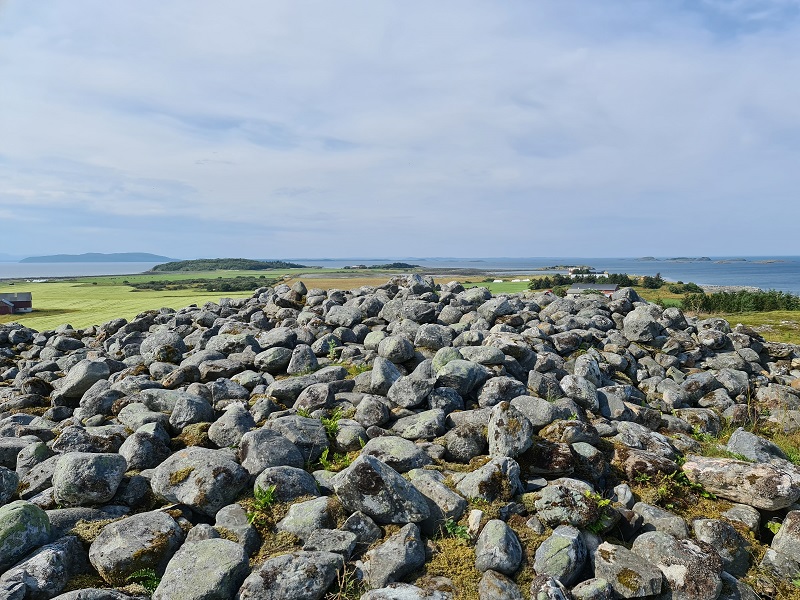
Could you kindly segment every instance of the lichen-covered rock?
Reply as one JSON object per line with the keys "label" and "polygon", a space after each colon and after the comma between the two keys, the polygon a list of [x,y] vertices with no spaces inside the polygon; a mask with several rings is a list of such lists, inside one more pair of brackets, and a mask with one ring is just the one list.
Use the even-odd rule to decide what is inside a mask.
{"label": "lichen-covered rock", "polygon": [[66,376],[60,383],[58,390],[59,395],[65,398],[79,398],[96,382],[103,379],[108,379],[110,372],[109,366],[105,362],[86,359],[79,362],[70,368]]}
{"label": "lichen-covered rock", "polygon": [[661,593],[663,576],[660,570],[648,561],[624,547],[604,542],[598,546],[594,554],[594,568],[595,576],[606,580],[617,595],[623,598],[637,598],[653,596]]}
{"label": "lichen-covered rock", "polygon": [[296,415],[292,415],[266,421],[263,429],[276,431],[293,443],[301,451],[304,461],[311,462],[318,460],[325,448],[329,447],[329,441],[324,428],[320,420]]}
{"label": "lichen-covered rock", "polygon": [[40,548],[15,565],[0,576],[0,590],[13,583],[21,583],[24,587],[24,598],[29,599],[50,598],[62,591],[66,584],[71,578],[84,572],[87,564],[87,554],[77,537],[69,536],[55,541]]}
{"label": "lichen-covered rock", "polygon": [[537,548],[533,567],[537,574],[553,576],[565,585],[571,585],[578,577],[586,562],[588,555],[586,545],[578,529],[570,526],[563,525],[556,528],[551,536],[547,539]]}
{"label": "lichen-covered rock", "polygon": [[515,460],[505,457],[498,457],[491,460],[483,466],[467,474],[456,486],[457,490],[464,496],[468,498],[479,498],[491,502],[498,499],[508,500],[524,489],[520,480],[520,470],[519,465]]}
{"label": "lichen-covered rock", "polygon": [[490,569],[484,572],[478,587],[479,600],[523,600],[523,595],[516,583],[507,577]]}
{"label": "lichen-covered rock", "polygon": [[488,425],[488,433],[489,455],[493,457],[500,457],[504,456],[514,458],[527,450],[532,445],[533,428],[529,420],[521,412],[508,402],[504,401],[497,404],[492,408]]}
{"label": "lichen-covered rock", "polygon": [[379,589],[370,590],[361,596],[360,600],[452,600],[452,595],[448,593],[434,590],[423,589],[413,585],[404,583],[391,583],[386,586]]}
{"label": "lichen-covered rock", "polygon": [[539,498],[534,502],[539,520],[550,526],[563,525],[571,525],[575,527],[584,527],[597,521],[601,515],[597,502],[585,493],[564,485],[556,484],[550,485],[541,490]]}
{"label": "lichen-covered rock", "polygon": [[239,600],[286,600],[290,598],[313,600],[320,600],[335,580],[338,572],[343,568],[344,560],[340,554],[328,552],[317,552],[299,551],[269,559],[246,578],[238,593]]}
{"label": "lichen-covered rock", "polygon": [[239,453],[242,465],[251,475],[256,476],[266,468],[278,466],[289,466],[302,469],[305,461],[302,453],[297,446],[279,432],[264,428],[245,433],[241,439]]}
{"label": "lichen-covered rock", "polygon": [[660,569],[673,598],[689,600],[716,600],[722,589],[721,574],[723,570],[722,560],[713,548],[703,543],[687,539],[680,540],[668,534],[656,531],[645,533],[636,538],[630,550]]}
{"label": "lichen-covered rock", "polygon": [[0,466],[0,506],[6,504],[16,494],[19,483],[19,475],[14,471],[5,467]]}
{"label": "lichen-covered rock", "polygon": [[424,564],[425,560],[425,550],[418,527],[410,522],[381,544],[366,553],[363,564],[364,579],[370,588],[380,588],[409,574]]}
{"label": "lichen-covered rock", "polygon": [[248,558],[243,548],[235,542],[224,539],[208,539],[190,543],[185,543],[169,562],[158,586],[152,595],[153,600],[225,600],[234,596],[249,573]]}
{"label": "lichen-covered rock", "polygon": [[651,505],[641,502],[637,502],[631,509],[642,517],[642,532],[655,531],[660,531],[671,535],[680,539],[689,537],[689,531],[685,520],[681,517],[659,507]]}
{"label": "lichen-covered rock", "polygon": [[433,462],[431,458],[420,446],[409,440],[398,436],[386,435],[369,440],[361,450],[361,454],[373,456],[400,473],[423,467]]}
{"label": "lichen-covered rock", "polygon": [[98,536],[91,544],[89,551],[89,561],[105,581],[113,585],[124,585],[128,576],[137,571],[144,569],[151,569],[161,573],[183,541],[185,536],[179,524],[169,515],[161,511],[153,511],[134,515],[106,525]]}
{"label": "lichen-covered rock", "polygon": [[512,529],[504,522],[498,519],[492,519],[486,523],[478,537],[475,548],[476,558],[475,568],[482,572],[491,570],[508,575],[513,574],[520,566],[522,559],[522,548],[518,538]]}
{"label": "lichen-covered rock", "polygon": [[599,578],[592,578],[578,584],[572,588],[571,593],[573,600],[612,600],[614,593],[613,589],[605,579]]}
{"label": "lichen-covered rock", "polygon": [[329,509],[329,497],[321,497],[310,500],[293,504],[289,509],[285,517],[278,522],[276,526],[277,530],[289,533],[305,541],[313,532],[322,528],[329,528],[332,524]]}
{"label": "lichen-covered rock", "polygon": [[66,506],[101,504],[112,499],[127,469],[127,464],[125,458],[119,454],[102,454],[78,452],[72,452],[62,455],[56,464],[52,480],[53,484],[55,501]]}
{"label": "lichen-covered rock", "polygon": [[233,502],[249,478],[247,471],[234,461],[229,452],[196,447],[189,447],[174,454],[155,469],[151,482],[153,491],[169,501],[186,504],[205,515],[213,517],[220,508]]}
{"label": "lichen-covered rock", "polygon": [[316,481],[313,476],[304,470],[286,466],[266,468],[256,479],[254,489],[267,489],[274,486],[275,490],[275,499],[280,502],[288,502],[303,496],[318,496],[319,494]]}
{"label": "lichen-covered rock", "polygon": [[790,506],[800,498],[800,483],[788,472],[770,464],[758,464],[724,458],[709,458],[690,454],[682,468],[691,482],[701,484],[705,489],[721,498],[752,506],[759,509],[773,511]]}
{"label": "lichen-covered rock", "polygon": [[421,469],[415,469],[409,473],[413,485],[426,499],[430,513],[429,517],[419,524],[426,535],[430,536],[440,533],[447,520],[459,521],[467,507],[467,501],[457,493],[453,491],[444,483],[445,478],[440,472]]}
{"label": "lichen-covered rock", "polygon": [[326,529],[322,528],[314,531],[309,535],[303,547],[303,550],[310,551],[321,551],[334,552],[343,555],[344,559],[349,559],[357,544],[357,535],[353,532],[334,529]]}
{"label": "lichen-covered rock", "polygon": [[797,565],[799,571],[800,569],[800,511],[794,510],[788,513],[784,519],[778,532],[773,539],[771,545],[772,550],[779,554],[772,562],[776,564],[780,562],[784,557]]}
{"label": "lichen-covered rock", "polygon": [[[743,577],[750,568],[750,544],[731,524],[719,519],[695,519],[692,524],[696,539],[706,543],[716,550],[723,562],[724,571],[736,577]],[[793,539],[791,547],[799,558],[798,546],[799,540]],[[772,545],[775,549],[776,534]]]}
{"label": "lichen-covered rock", "polygon": [[372,456],[361,455],[346,469],[335,476],[332,481],[333,487],[343,506],[351,511],[362,511],[379,523],[401,523],[418,522],[427,518],[430,513],[425,499],[420,492],[394,470]]}

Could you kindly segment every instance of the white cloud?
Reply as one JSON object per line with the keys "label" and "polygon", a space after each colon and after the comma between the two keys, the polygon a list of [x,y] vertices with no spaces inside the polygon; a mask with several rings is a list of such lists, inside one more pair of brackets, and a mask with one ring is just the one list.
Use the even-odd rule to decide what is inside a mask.
{"label": "white cloud", "polygon": [[[48,211],[82,208],[91,227],[112,228],[119,218],[149,216],[201,228],[198,220],[220,225],[213,238],[231,248],[224,254],[277,255],[502,255],[669,254],[677,245],[700,254],[741,253],[744,239],[754,252],[792,253],[789,224],[800,212],[790,200],[800,181],[795,166],[800,145],[800,82],[796,82],[800,29],[791,0],[686,3],[592,2],[529,3],[340,1],[244,2],[141,2],[134,5],[78,0],[69,4],[14,1],[0,14],[0,140],[0,209],[39,211],[38,230],[65,225],[48,219]],[[155,248],[141,248],[173,255],[208,254],[204,239],[187,231]],[[243,228],[256,237],[259,223],[271,226],[268,241],[241,235]],[[755,211],[782,214],[778,222],[752,219]],[[596,244],[597,224],[603,224],[603,245]],[[748,236],[731,236],[736,228],[746,228]]]}

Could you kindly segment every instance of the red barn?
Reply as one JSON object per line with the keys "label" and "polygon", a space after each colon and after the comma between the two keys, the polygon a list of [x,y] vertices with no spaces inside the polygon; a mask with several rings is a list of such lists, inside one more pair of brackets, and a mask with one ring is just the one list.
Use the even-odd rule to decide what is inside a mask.
{"label": "red barn", "polygon": [[32,292],[16,292],[14,293],[0,293],[0,314],[25,313],[32,312]]}

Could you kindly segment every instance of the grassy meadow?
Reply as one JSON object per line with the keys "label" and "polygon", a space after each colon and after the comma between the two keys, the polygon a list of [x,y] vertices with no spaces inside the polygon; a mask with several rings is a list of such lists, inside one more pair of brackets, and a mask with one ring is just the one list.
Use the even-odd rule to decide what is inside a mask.
{"label": "grassy meadow", "polygon": [[[240,276],[262,278],[267,282],[281,277],[288,284],[301,279],[308,288],[336,289],[350,289],[366,285],[375,286],[383,284],[391,277],[402,272],[357,271],[340,269],[307,268],[260,271],[226,271],[154,273],[61,279],[38,283],[19,281],[0,281],[0,292],[31,291],[33,295],[34,313],[0,316],[0,324],[15,321],[40,331],[52,329],[66,322],[77,328],[83,328],[121,317],[131,319],[143,311],[165,307],[177,309],[193,304],[201,305],[209,301],[218,302],[221,297],[238,298],[249,297],[253,291],[211,292],[199,289],[155,290],[135,290],[130,284],[160,281],[179,282],[194,279],[236,278]],[[752,327],[770,341],[800,343],[800,311],[772,311],[756,313],[719,314],[734,326],[739,323]],[[485,281],[486,277],[460,277],[456,275],[436,276],[437,284],[459,279],[467,287],[484,286],[495,294],[527,291],[528,282],[511,282],[513,278],[534,278],[538,275],[502,275],[503,282]],[[666,288],[655,290],[636,287],[637,292],[648,301],[660,301],[667,306],[681,306],[682,295],[669,292]]]}

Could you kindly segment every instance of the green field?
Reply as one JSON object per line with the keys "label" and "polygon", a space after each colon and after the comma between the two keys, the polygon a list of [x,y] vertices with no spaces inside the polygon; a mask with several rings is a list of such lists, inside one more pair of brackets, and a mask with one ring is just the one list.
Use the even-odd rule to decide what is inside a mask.
{"label": "green field", "polygon": [[[208,279],[244,276],[270,280],[281,277],[288,283],[303,279],[308,287],[350,289],[365,285],[379,285],[401,272],[354,271],[341,269],[308,268],[261,271],[221,271],[162,273],[75,278],[36,283],[0,281],[0,292],[32,291],[34,312],[28,314],[0,316],[0,324],[15,321],[40,331],[52,329],[66,322],[79,329],[121,317],[129,320],[144,311],[165,307],[177,309],[193,304],[201,305],[209,301],[218,302],[220,297],[241,298],[250,296],[252,292],[209,292],[195,289],[154,291],[150,290],[136,290],[126,284],[153,281],[180,281],[204,278]],[[800,311],[773,311],[760,313],[720,314],[734,326],[739,323],[755,328],[766,340],[800,344]],[[463,278],[465,287],[483,286],[495,294],[527,291],[528,282],[511,282],[512,278],[528,279],[528,275],[505,276],[500,284],[473,278]],[[665,305],[680,306],[681,295],[671,293],[664,288],[659,290],[635,288],[648,301],[662,301]],[[436,277],[437,282],[459,280],[457,276]]]}

